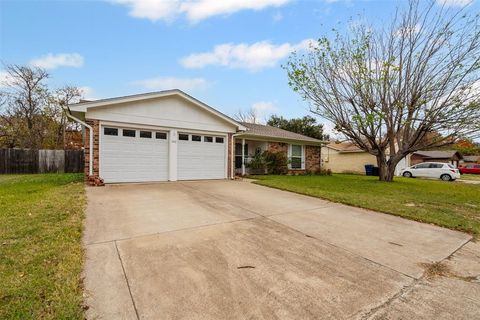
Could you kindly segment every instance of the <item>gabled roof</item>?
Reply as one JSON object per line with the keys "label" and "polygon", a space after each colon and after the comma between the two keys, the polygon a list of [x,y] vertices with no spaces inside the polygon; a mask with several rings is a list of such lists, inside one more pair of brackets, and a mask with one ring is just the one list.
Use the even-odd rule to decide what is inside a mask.
{"label": "gabled roof", "polygon": [[303,135],[295,133],[290,131],[284,130],[279,128],[266,125],[243,122],[239,122],[248,129],[243,133],[239,136],[248,136],[268,138],[280,140],[288,140],[295,141],[308,142],[316,144],[320,144],[324,142],[323,141]]}
{"label": "gabled roof", "polygon": [[194,104],[215,115],[232,124],[237,126],[238,130],[243,131],[247,129],[240,123],[217,110],[202,102],[182,91],[178,89],[171,90],[168,90],[146,93],[110,98],[91,101],[82,100],[80,103],[70,105],[69,107],[72,112],[86,112],[87,109],[94,108],[103,107],[115,104],[132,102],[171,96],[179,96]]}
{"label": "gabled roof", "polygon": [[351,142],[330,142],[326,147],[330,148],[337,151],[341,153],[350,153],[361,152],[365,152],[364,150],[358,147],[358,146]]}
{"label": "gabled roof", "polygon": [[421,150],[413,153],[414,155],[418,155],[424,157],[424,158],[441,159],[448,159],[452,158],[456,155],[458,154],[459,158],[463,160],[463,157],[458,151],[454,150],[439,150],[425,151]]}

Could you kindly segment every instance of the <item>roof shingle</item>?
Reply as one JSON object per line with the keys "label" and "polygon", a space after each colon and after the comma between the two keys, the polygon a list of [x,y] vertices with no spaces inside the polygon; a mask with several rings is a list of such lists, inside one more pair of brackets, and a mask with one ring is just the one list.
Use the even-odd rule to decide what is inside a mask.
{"label": "roof shingle", "polygon": [[322,141],[317,139],[285,130],[279,128],[266,125],[243,122],[239,122],[248,129],[243,135],[254,136],[282,139],[309,142],[313,142],[317,144],[322,143]]}

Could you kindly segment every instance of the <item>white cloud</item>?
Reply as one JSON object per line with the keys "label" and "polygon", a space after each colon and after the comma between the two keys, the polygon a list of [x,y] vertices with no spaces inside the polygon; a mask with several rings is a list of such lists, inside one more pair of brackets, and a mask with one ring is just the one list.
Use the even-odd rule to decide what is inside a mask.
{"label": "white cloud", "polygon": [[278,12],[274,14],[272,18],[274,22],[278,22],[282,20],[283,18],[283,14],[280,12]]}
{"label": "white cloud", "polygon": [[130,8],[129,14],[134,17],[148,19],[152,21],[163,20],[169,22],[184,14],[188,20],[192,22],[197,22],[210,17],[218,15],[228,15],[243,10],[261,10],[267,7],[277,7],[287,4],[290,0],[183,0],[170,0],[166,1],[146,0],[111,0],[115,3],[125,5]]}
{"label": "white cloud", "polygon": [[252,107],[251,107],[255,114],[258,119],[266,119],[273,113],[278,110],[275,106],[274,102],[266,101],[258,101],[260,102],[253,103]]}
{"label": "white cloud", "polygon": [[77,67],[77,68],[82,66],[84,62],[84,58],[80,54],[76,53],[70,53],[54,54],[50,53],[46,55],[35,59],[30,61],[30,65],[41,68],[48,69],[54,69],[60,67]]}
{"label": "white cloud", "polygon": [[79,89],[82,93],[82,99],[89,100],[97,100],[100,98],[96,97],[94,89],[88,86],[81,86],[83,87],[79,87]]}
{"label": "white cloud", "polygon": [[440,5],[448,7],[463,7],[471,4],[472,2],[473,4],[473,0],[436,0],[437,4]]}
{"label": "white cloud", "polygon": [[202,68],[209,65],[214,65],[232,68],[243,68],[252,71],[257,71],[266,68],[275,66],[277,62],[286,57],[292,52],[296,50],[303,50],[308,48],[315,43],[313,39],[307,39],[295,44],[285,43],[277,45],[273,44],[268,41],[263,41],[250,44],[236,44],[228,43],[215,46],[211,52],[197,53],[192,54],[181,59],[180,62],[185,68]]}
{"label": "white cloud", "polygon": [[206,89],[210,84],[206,79],[202,78],[188,78],[166,77],[156,77],[158,78],[153,78],[136,81],[131,84],[141,86],[147,89],[154,90],[181,89],[186,91],[201,90]]}

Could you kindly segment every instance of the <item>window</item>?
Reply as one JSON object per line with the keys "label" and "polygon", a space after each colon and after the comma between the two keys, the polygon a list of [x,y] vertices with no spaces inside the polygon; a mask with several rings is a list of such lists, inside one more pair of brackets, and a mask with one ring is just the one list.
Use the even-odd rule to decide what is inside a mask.
{"label": "window", "polygon": [[209,136],[204,136],[204,142],[213,142],[213,137]]}
{"label": "window", "polygon": [[148,131],[140,131],[140,137],[143,138],[152,138],[152,132]]}
{"label": "window", "polygon": [[216,143],[224,143],[224,138],[222,137],[216,137],[215,140]]}
{"label": "window", "polygon": [[118,136],[118,129],[116,128],[111,128],[105,127],[104,130],[104,135],[117,136]]}
{"label": "window", "polygon": [[188,141],[189,139],[189,135],[187,134],[179,134],[179,140],[183,140]]}
{"label": "window", "polygon": [[165,139],[167,138],[167,134],[164,132],[156,132],[156,139]]}
{"label": "window", "polygon": [[430,168],[442,168],[443,166],[443,164],[433,163],[431,163],[429,167]]}
{"label": "window", "polygon": [[425,169],[430,167],[430,163],[422,163],[417,165],[416,164],[415,169]]}
{"label": "window", "polygon": [[134,130],[127,129],[123,129],[122,131],[122,135],[126,137],[135,137],[136,135],[136,131]]}
{"label": "window", "polygon": [[290,162],[291,169],[302,169],[303,165],[303,149],[302,145],[291,145],[291,164]]}
{"label": "window", "polygon": [[201,141],[201,136],[197,135],[192,135],[192,141]]}

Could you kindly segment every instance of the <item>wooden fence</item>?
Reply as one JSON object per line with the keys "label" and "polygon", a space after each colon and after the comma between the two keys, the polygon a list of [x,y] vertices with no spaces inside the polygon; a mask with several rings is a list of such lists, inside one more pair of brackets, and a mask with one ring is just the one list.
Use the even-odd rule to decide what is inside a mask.
{"label": "wooden fence", "polygon": [[0,149],[0,174],[42,173],[76,173],[83,172],[84,168],[84,154],[83,150],[41,150],[19,149]]}

